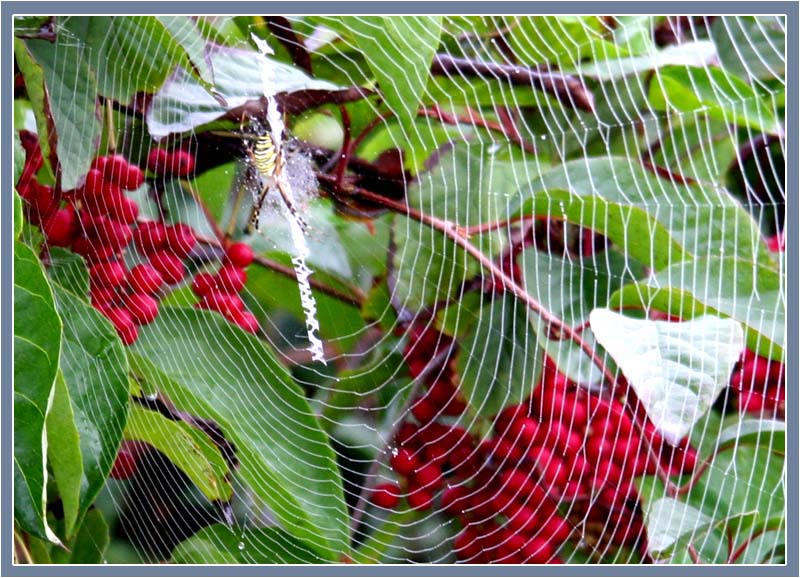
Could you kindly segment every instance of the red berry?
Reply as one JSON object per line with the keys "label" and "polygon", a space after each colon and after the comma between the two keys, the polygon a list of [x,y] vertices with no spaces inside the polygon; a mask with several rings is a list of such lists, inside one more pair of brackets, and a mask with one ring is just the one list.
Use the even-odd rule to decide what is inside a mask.
{"label": "red berry", "polygon": [[98,240],[103,244],[118,250],[127,246],[130,242],[133,236],[133,231],[129,225],[104,217],[96,217],[91,221],[91,225],[87,229],[87,233]]}
{"label": "red berry", "polygon": [[182,258],[187,256],[194,247],[196,243],[196,237],[192,228],[186,224],[180,223],[166,228],[166,244],[168,248],[178,256]]}
{"label": "red berry", "polygon": [[108,203],[106,208],[110,217],[118,221],[129,224],[135,222],[139,214],[139,205],[134,201],[124,196],[120,195],[119,197]]}
{"label": "red berry", "polygon": [[134,292],[145,293],[154,293],[160,289],[164,282],[163,276],[151,265],[146,264],[139,264],[132,268],[128,276],[128,283],[130,287]]}
{"label": "red berry", "polygon": [[216,276],[219,288],[224,291],[235,293],[240,292],[244,287],[247,280],[247,275],[245,271],[233,265],[224,265],[218,272]]}
{"label": "red berry", "polygon": [[94,287],[90,289],[90,296],[91,304],[96,308],[100,309],[115,305],[118,298],[116,289],[111,287]]}
{"label": "red berry", "polygon": [[568,522],[563,518],[556,514],[554,514],[545,522],[542,531],[543,536],[546,536],[550,542],[559,543],[563,543],[569,539],[571,532],[571,528]]}
{"label": "red berry", "polygon": [[136,455],[132,452],[124,447],[121,447],[116,457],[110,473],[110,477],[116,480],[125,480],[134,475],[137,469],[137,464],[138,460]]}
{"label": "red berry", "polygon": [[425,511],[431,508],[434,500],[434,497],[432,493],[424,489],[418,488],[410,488],[409,491],[410,492],[406,499],[411,508],[417,511]]}
{"label": "red berry", "polygon": [[134,322],[138,325],[144,325],[153,321],[156,317],[158,313],[158,301],[150,295],[143,293],[131,293],[125,300],[125,304]]}
{"label": "red berry", "polygon": [[508,519],[506,523],[508,528],[518,532],[529,533],[535,530],[539,526],[540,522],[537,517],[537,513],[535,509],[524,505],[520,505],[514,509],[513,513],[509,514]]}
{"label": "red berry", "polygon": [[58,209],[47,221],[42,224],[42,229],[48,243],[53,246],[66,247],[72,243],[77,233],[78,223],[76,215],[73,209],[69,208]]}
{"label": "red berry", "polygon": [[90,279],[93,286],[104,287],[118,287],[125,280],[126,272],[124,265],[116,261],[108,262],[98,263],[90,267],[89,272]]}
{"label": "red berry", "polygon": [[218,287],[217,276],[207,273],[200,273],[195,275],[192,284],[192,289],[195,294],[201,297],[205,296]]}
{"label": "red berry", "polygon": [[111,307],[103,310],[104,315],[111,321],[123,343],[130,346],[138,337],[138,332],[132,316],[127,310],[119,307]]}
{"label": "red berry", "polygon": [[197,305],[198,308],[211,310],[221,313],[227,317],[232,318],[239,312],[243,311],[243,303],[241,299],[238,295],[229,294],[214,290],[208,293]]}
{"label": "red berry", "polygon": [[482,548],[479,543],[478,538],[475,532],[470,526],[462,530],[454,539],[453,547],[458,559],[466,561],[473,561],[482,553]]}
{"label": "red berry", "polygon": [[103,262],[111,258],[115,254],[115,249],[103,243],[96,239],[92,240],[86,237],[79,237],[73,241],[71,248],[73,252],[83,257],[91,263]]}
{"label": "red berry", "polygon": [[370,499],[372,503],[379,507],[386,509],[391,509],[397,506],[399,502],[401,490],[396,484],[388,483],[377,485],[372,491]]}
{"label": "red berry", "polygon": [[420,423],[424,424],[432,421],[435,419],[439,412],[438,408],[424,397],[417,400],[411,408],[411,413]]}
{"label": "red berry", "polygon": [[431,491],[437,490],[442,484],[444,480],[441,468],[433,463],[427,463],[419,468],[414,474],[414,481],[422,488]]}
{"label": "red berry", "polygon": [[157,174],[162,174],[168,171],[167,170],[169,159],[169,152],[162,148],[154,148],[149,152],[147,165],[148,169]]}
{"label": "red berry", "polygon": [[145,222],[140,224],[134,233],[133,239],[136,247],[142,254],[149,254],[165,247],[167,238],[166,233],[166,226],[159,222]]}
{"label": "red berry", "polygon": [[406,476],[412,475],[419,465],[417,458],[408,450],[401,448],[390,459],[390,465],[395,471],[401,475]]}
{"label": "red berry", "polygon": [[105,183],[102,173],[98,170],[93,168],[89,170],[84,178],[84,182],[79,189],[79,196],[83,199],[94,197],[102,194]]}
{"label": "red berry", "polygon": [[244,243],[238,242],[230,245],[227,250],[227,256],[230,263],[236,267],[243,269],[250,265],[254,259],[254,254],[252,248]]}
{"label": "red berry", "polygon": [[150,255],[150,263],[162,276],[165,282],[171,285],[179,282],[185,277],[185,269],[183,263],[180,259],[170,252],[165,250],[159,250]]}
{"label": "red berry", "polygon": [[768,237],[766,240],[769,250],[776,253],[783,252],[785,249],[785,241],[783,233],[779,233],[775,235]]}
{"label": "red berry", "polygon": [[187,151],[178,150],[173,152],[167,162],[170,168],[170,172],[182,177],[187,176],[194,172],[195,164],[195,159],[193,155]]}
{"label": "red berry", "polygon": [[91,168],[96,169],[101,172],[105,180],[122,186],[126,178],[130,164],[126,158],[118,153],[113,155],[97,157],[92,163]]}
{"label": "red berry", "polygon": [[527,544],[523,547],[522,554],[525,559],[526,563],[533,564],[544,564],[553,561],[555,551],[549,542],[543,538],[538,536],[530,539]]}
{"label": "red berry", "polygon": [[468,495],[468,489],[464,486],[453,486],[444,490],[441,497],[441,509],[446,512],[452,515],[459,515],[463,513],[465,508],[469,506]]}
{"label": "red berry", "polygon": [[248,333],[257,334],[260,329],[260,325],[256,316],[252,312],[241,310],[237,310],[232,312],[229,317],[232,322]]}
{"label": "red berry", "polygon": [[127,172],[123,175],[123,179],[120,183],[124,189],[130,191],[138,189],[144,184],[145,178],[144,172],[137,166],[133,164],[129,164]]}

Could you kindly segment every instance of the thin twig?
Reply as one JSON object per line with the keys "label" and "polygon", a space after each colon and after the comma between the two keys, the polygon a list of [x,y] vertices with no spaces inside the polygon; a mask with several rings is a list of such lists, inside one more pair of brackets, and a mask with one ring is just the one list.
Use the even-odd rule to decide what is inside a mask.
{"label": "thin twig", "polygon": [[[320,281],[316,278],[312,276],[309,280],[310,285],[321,292],[336,299],[347,303],[359,308],[362,307],[367,298],[363,291],[359,287],[348,285],[348,293],[343,292]],[[254,262],[263,267],[271,270],[292,279],[296,280],[296,274],[293,268],[282,264],[260,255],[254,255]],[[197,240],[201,243],[216,247],[221,247],[222,243],[217,239],[197,235]]]}

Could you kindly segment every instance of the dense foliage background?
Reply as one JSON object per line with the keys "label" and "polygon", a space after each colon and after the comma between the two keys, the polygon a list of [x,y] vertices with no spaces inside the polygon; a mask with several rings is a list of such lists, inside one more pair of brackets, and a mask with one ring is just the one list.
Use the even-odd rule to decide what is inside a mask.
{"label": "dense foliage background", "polygon": [[[785,22],[767,17],[173,17],[26,17],[15,19],[14,474],[15,556],[22,563],[558,562],[780,563],[784,562],[785,262],[783,251],[785,144]],[[276,99],[287,127],[286,172],[312,194],[296,203],[306,229],[316,313],[327,364],[312,361],[293,259],[297,254],[281,202],[267,203],[257,232],[246,228],[260,179],[250,150],[264,133],[269,98]],[[672,440],[633,375],[639,370],[613,350],[618,336],[665,363],[654,379],[700,400],[676,418],[686,430]],[[726,334],[740,329],[746,344],[732,372],[708,369]],[[606,307],[627,316],[602,346],[590,312]],[[265,96],[254,35],[271,46],[272,91]],[[707,334],[686,322],[706,315]]]}

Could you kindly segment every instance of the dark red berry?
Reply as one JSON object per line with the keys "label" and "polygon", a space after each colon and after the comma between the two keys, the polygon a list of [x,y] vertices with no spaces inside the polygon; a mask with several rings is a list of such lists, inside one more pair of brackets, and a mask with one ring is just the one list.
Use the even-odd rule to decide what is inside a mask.
{"label": "dark red berry", "polygon": [[452,515],[459,515],[463,513],[465,508],[469,506],[468,497],[468,489],[464,486],[454,486],[448,488],[442,493],[441,500],[441,509],[446,512]]}
{"label": "dark red berry", "polygon": [[145,293],[154,293],[160,289],[164,282],[163,276],[151,265],[146,264],[139,264],[132,268],[128,276],[128,283],[130,287],[134,292]]}
{"label": "dark red berry", "polygon": [[170,172],[178,176],[184,177],[189,175],[194,172],[195,164],[195,159],[193,155],[187,151],[177,150],[172,153],[168,159],[167,162],[170,168]]}
{"label": "dark red berry", "polygon": [[103,310],[104,315],[109,319],[115,328],[120,338],[125,345],[130,345],[135,342],[138,336],[138,332],[132,316],[128,311],[120,307],[112,307]]}
{"label": "dark red berry", "polygon": [[412,475],[419,465],[417,458],[412,453],[406,449],[400,447],[395,455],[390,458],[390,465],[396,472],[404,476],[408,476]]}
{"label": "dark red berry", "polygon": [[116,288],[122,284],[126,276],[126,270],[123,264],[115,261],[98,263],[90,267],[89,272],[90,279],[93,286],[106,287],[112,287]]}
{"label": "dark red berry", "polygon": [[411,413],[420,423],[425,424],[430,422],[435,419],[439,412],[438,408],[426,398],[424,397],[418,399],[411,408]]}
{"label": "dark red berry", "polygon": [[48,243],[53,246],[66,247],[70,245],[74,240],[78,230],[78,223],[76,215],[73,209],[69,208],[62,208],[57,211],[43,223],[42,230]]}
{"label": "dark red berry", "polygon": [[201,309],[207,309],[221,313],[227,317],[232,317],[238,312],[242,311],[243,307],[243,303],[240,297],[236,295],[225,293],[216,290],[212,290],[198,303],[197,307]]}
{"label": "dark red berry", "polygon": [[260,325],[256,316],[252,312],[241,310],[236,310],[230,314],[230,320],[248,333],[257,334],[260,328]]}
{"label": "dark red berry", "polygon": [[83,184],[79,189],[78,193],[80,198],[85,199],[101,195],[105,184],[102,173],[96,169],[90,169],[86,175]]}
{"label": "dark red berry", "polygon": [[133,240],[137,249],[144,254],[150,254],[165,247],[167,239],[166,231],[166,226],[159,222],[145,222],[140,224],[134,232]]}
{"label": "dark red berry", "polygon": [[441,468],[434,463],[427,463],[419,468],[414,474],[414,481],[422,488],[431,491],[437,490],[442,484],[444,480]]}
{"label": "dark red berry", "polygon": [[107,245],[96,239],[90,239],[86,237],[78,237],[72,244],[71,248],[73,252],[84,257],[89,263],[96,263],[105,261],[109,259],[114,255],[115,251],[113,247]]}
{"label": "dark red berry", "polygon": [[110,477],[116,480],[125,480],[131,477],[136,473],[138,461],[137,456],[132,452],[124,447],[121,447],[116,457],[110,473]]}
{"label": "dark red berry", "polygon": [[526,563],[535,564],[539,564],[552,563],[555,553],[554,549],[548,541],[544,538],[536,536],[530,539],[523,548],[522,553],[525,559]]}
{"label": "dark red berry", "polygon": [[150,295],[143,293],[131,293],[125,300],[125,304],[134,322],[139,325],[144,325],[153,321],[156,317],[158,313],[158,301]]}
{"label": "dark red berry", "polygon": [[240,292],[244,287],[247,280],[247,275],[245,271],[231,264],[222,266],[216,276],[217,282],[220,290],[235,293]]}
{"label": "dark red berry", "polygon": [[230,245],[226,251],[229,262],[236,267],[243,269],[250,265],[254,259],[254,254],[252,248],[244,243],[238,242]]}
{"label": "dark red berry", "polygon": [[390,483],[383,483],[374,488],[371,494],[370,501],[377,506],[387,509],[391,509],[397,506],[399,502],[401,490],[396,484]]}
{"label": "dark red berry", "polygon": [[118,221],[129,224],[135,222],[139,214],[139,207],[137,203],[131,199],[121,195],[121,196],[108,203],[107,207],[108,215]]}
{"label": "dark red berry", "polygon": [[97,217],[92,220],[90,228],[87,228],[87,233],[102,243],[118,251],[127,246],[130,242],[133,236],[133,230],[129,225],[106,217]]}
{"label": "dark red berry", "polygon": [[94,307],[99,309],[114,305],[118,299],[116,289],[111,287],[92,287],[90,291],[90,297],[91,303]]}
{"label": "dark red berry", "polygon": [[195,294],[201,297],[205,296],[218,287],[217,276],[207,273],[200,273],[195,275],[192,282],[192,289]]}
{"label": "dark red berry", "polygon": [[92,163],[91,168],[96,169],[102,173],[104,180],[112,182],[120,186],[124,184],[130,164],[126,158],[118,153],[113,155],[101,156],[96,158]]}
{"label": "dark red berry", "polygon": [[166,228],[166,243],[168,248],[179,257],[186,257],[196,244],[196,237],[192,228],[186,224],[180,223]]}
{"label": "dark red berry", "polygon": [[133,164],[129,164],[127,172],[123,175],[123,179],[120,183],[125,190],[132,191],[138,189],[144,184],[145,178],[144,172],[137,166]]}
{"label": "dark red berry", "polygon": [[167,172],[168,163],[170,159],[170,156],[168,151],[162,148],[154,148],[149,152],[147,165],[148,169],[154,173],[159,174],[163,174]]}
{"label": "dark red berry", "polygon": [[418,488],[409,488],[409,493],[406,499],[411,508],[417,511],[424,511],[428,510],[432,507],[434,499],[434,495],[430,492],[424,489]]}
{"label": "dark red berry", "polygon": [[167,284],[174,284],[179,282],[185,277],[185,269],[182,260],[167,250],[159,250],[150,255],[150,264],[160,273]]}

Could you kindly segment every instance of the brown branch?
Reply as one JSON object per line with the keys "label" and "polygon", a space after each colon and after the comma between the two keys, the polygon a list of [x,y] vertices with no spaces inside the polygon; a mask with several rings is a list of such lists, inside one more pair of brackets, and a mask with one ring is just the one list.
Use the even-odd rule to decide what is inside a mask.
{"label": "brown branch", "polygon": [[294,64],[309,74],[313,75],[310,55],[306,49],[304,44],[294,31],[291,24],[287,18],[282,16],[265,16],[264,18],[270,31],[281,43],[286,48],[290,55]]}
{"label": "brown branch", "polygon": [[691,559],[694,564],[702,564],[699,554],[693,544],[689,544],[687,547],[688,552]]}
{"label": "brown branch", "polygon": [[447,75],[470,76],[494,80],[504,80],[514,85],[532,87],[557,98],[564,106],[588,112],[594,112],[594,100],[592,94],[578,77],[572,75],[556,72],[549,72],[518,65],[482,61],[456,57],[448,54],[437,54],[434,58],[430,72],[435,75]]}
{"label": "brown branch", "polygon": [[421,116],[433,118],[443,123],[451,125],[467,124],[486,129],[487,130],[501,133],[505,137],[519,146],[526,152],[533,154],[537,154],[533,144],[523,139],[515,127],[513,129],[501,123],[488,120],[484,118],[479,114],[472,110],[468,110],[467,114],[457,115],[448,113],[442,110],[437,104],[428,109],[424,108],[419,110],[417,114]]}

